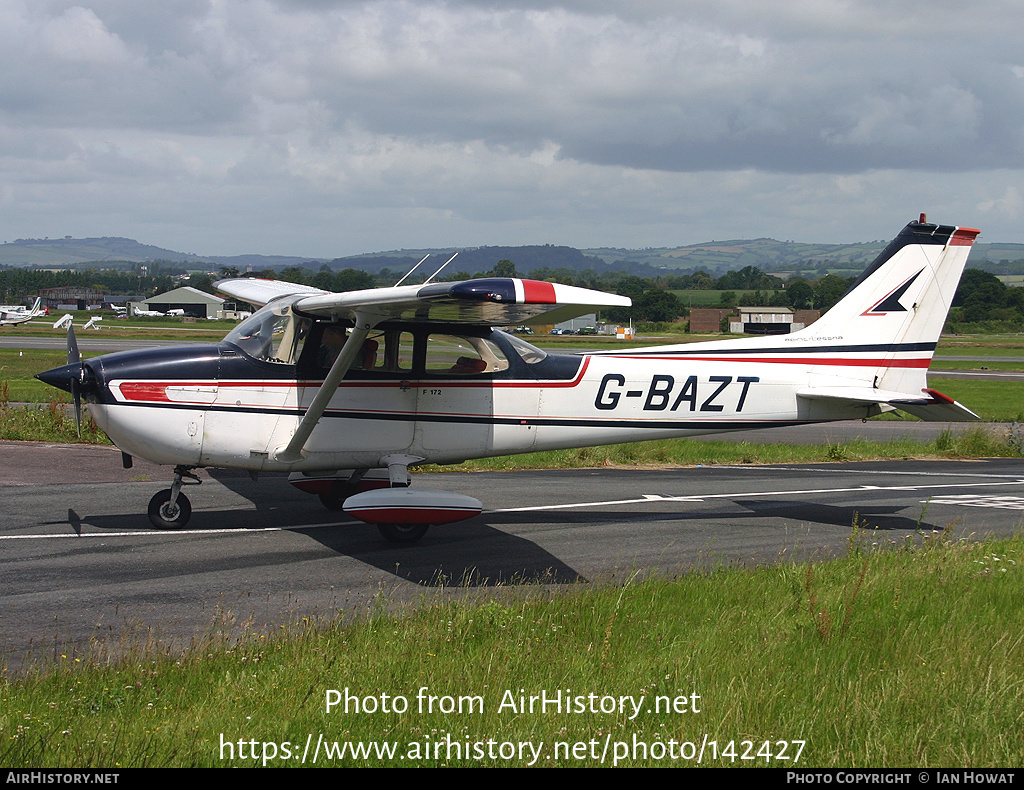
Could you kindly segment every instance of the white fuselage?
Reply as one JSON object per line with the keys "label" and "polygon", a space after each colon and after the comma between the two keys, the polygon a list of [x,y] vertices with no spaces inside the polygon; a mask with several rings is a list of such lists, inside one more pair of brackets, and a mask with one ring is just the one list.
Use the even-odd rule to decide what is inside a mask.
{"label": "white fuselage", "polygon": [[469,458],[667,438],[864,417],[880,412],[877,406],[832,404],[798,398],[797,390],[834,373],[802,356],[770,364],[762,360],[698,359],[680,349],[696,350],[707,344],[668,348],[654,359],[637,352],[585,355],[574,378],[565,380],[456,380],[432,378],[397,381],[345,379],[309,439],[300,461],[286,464],[274,459],[275,451],[287,444],[320,383],[277,379],[242,381],[151,381],[110,380],[107,384],[115,402],[90,406],[98,425],[125,451],[156,463],[285,471],[373,467],[388,453],[407,453],[438,463],[458,462]]}

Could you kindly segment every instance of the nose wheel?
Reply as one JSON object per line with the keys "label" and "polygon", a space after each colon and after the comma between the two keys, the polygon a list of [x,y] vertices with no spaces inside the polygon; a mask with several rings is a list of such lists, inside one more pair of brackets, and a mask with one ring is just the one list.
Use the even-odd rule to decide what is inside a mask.
{"label": "nose wheel", "polygon": [[184,527],[190,519],[192,511],[190,501],[181,491],[182,485],[197,485],[201,483],[201,479],[190,471],[193,467],[176,466],[171,488],[162,490],[153,496],[149,503],[148,510],[148,515],[152,525],[158,529],[179,529]]}
{"label": "nose wheel", "polygon": [[172,489],[164,489],[157,493],[150,501],[148,508],[148,515],[153,526],[159,529],[179,529],[185,526],[191,515],[191,505],[189,499],[183,494],[179,493],[175,501],[171,503]]}

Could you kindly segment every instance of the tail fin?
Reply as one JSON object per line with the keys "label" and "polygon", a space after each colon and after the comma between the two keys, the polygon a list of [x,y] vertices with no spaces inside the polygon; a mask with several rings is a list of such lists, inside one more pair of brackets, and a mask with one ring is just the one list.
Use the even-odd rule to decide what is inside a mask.
{"label": "tail fin", "polygon": [[834,307],[812,325],[788,337],[791,341],[819,345],[824,341],[843,346],[849,365],[841,372],[833,367],[826,373],[865,384],[873,389],[919,396],[927,387],[926,373],[973,243],[979,230],[927,223],[923,221],[909,223],[864,272]]}
{"label": "tail fin", "polygon": [[821,347],[825,341],[843,351],[839,358],[821,359],[813,366],[810,386],[798,391],[799,398],[863,404],[875,403],[901,409],[926,420],[959,421],[978,419],[976,413],[927,386],[927,371],[973,243],[979,230],[925,223],[923,215],[920,222],[911,222],[883,251],[832,309],[821,319],[790,338],[797,343]]}

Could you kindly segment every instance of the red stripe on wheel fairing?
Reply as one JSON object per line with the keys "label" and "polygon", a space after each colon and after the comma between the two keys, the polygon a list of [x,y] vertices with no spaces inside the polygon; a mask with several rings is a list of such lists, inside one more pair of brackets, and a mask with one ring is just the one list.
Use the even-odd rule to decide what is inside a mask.
{"label": "red stripe on wheel fairing", "polygon": [[481,511],[474,509],[425,507],[423,508],[386,506],[388,507],[362,507],[350,509],[346,507],[345,512],[368,523],[425,524],[438,524],[449,523],[466,519],[476,515]]}

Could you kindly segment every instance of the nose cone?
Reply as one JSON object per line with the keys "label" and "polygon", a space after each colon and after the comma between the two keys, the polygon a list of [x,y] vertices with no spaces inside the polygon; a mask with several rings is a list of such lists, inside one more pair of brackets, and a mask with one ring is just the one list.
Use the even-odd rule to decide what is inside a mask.
{"label": "nose cone", "polygon": [[82,363],[75,363],[55,368],[38,374],[34,377],[47,384],[70,393],[74,384],[80,381],[82,376],[83,368]]}

